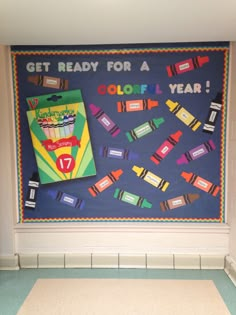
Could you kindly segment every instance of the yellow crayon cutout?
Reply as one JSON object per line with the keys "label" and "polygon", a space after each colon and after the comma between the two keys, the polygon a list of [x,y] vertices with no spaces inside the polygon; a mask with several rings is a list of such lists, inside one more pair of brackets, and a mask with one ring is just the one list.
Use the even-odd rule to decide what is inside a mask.
{"label": "yellow crayon cutout", "polygon": [[184,123],[194,131],[196,131],[199,127],[201,124],[201,122],[197,119],[183,107],[177,102],[174,102],[168,99],[166,102],[166,104],[171,112]]}
{"label": "yellow crayon cutout", "polygon": [[160,177],[154,174],[146,169],[142,167],[137,167],[139,166],[134,165],[132,169],[136,174],[139,177],[150,184],[164,192],[168,187],[170,183],[166,181]]}

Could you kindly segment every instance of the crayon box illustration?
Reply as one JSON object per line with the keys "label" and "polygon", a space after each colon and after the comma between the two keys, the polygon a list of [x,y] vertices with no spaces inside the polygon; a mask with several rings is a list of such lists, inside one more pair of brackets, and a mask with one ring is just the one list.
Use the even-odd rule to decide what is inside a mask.
{"label": "crayon box illustration", "polygon": [[51,183],[96,175],[96,170],[91,143],[86,113],[85,108],[80,90],[75,90],[31,97],[27,98],[27,102],[31,110],[27,111],[27,116],[34,150],[41,184]]}

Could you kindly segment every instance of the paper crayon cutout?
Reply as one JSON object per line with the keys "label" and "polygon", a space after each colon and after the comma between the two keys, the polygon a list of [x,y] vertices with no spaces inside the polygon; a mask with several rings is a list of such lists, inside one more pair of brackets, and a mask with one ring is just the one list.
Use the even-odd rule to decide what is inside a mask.
{"label": "paper crayon cutout", "polygon": [[163,117],[159,117],[161,118],[154,118],[135,128],[134,129],[127,132],[126,133],[127,139],[128,137],[129,142],[132,142],[150,133],[158,128],[165,121]]}
{"label": "paper crayon cutout", "polygon": [[216,124],[216,122],[222,107],[222,93],[217,93],[216,97],[211,102],[209,109],[208,115],[202,130],[204,132],[212,134],[214,132]]}
{"label": "paper crayon cutout", "polygon": [[95,104],[90,104],[89,107],[93,116],[95,116],[95,117],[98,121],[112,136],[113,137],[117,136],[120,132],[121,131],[120,129],[111,119],[100,107],[93,105]]}
{"label": "paper crayon cutout", "polygon": [[114,198],[115,198],[124,202],[126,202],[132,205],[137,206],[143,208],[152,208],[152,204],[149,202],[144,198],[139,196],[117,188],[115,191],[114,196],[113,194]]}
{"label": "paper crayon cutout", "polygon": [[166,104],[171,112],[184,123],[194,131],[196,131],[201,124],[201,122],[197,119],[183,107],[177,102],[174,102],[168,99],[166,102]]}
{"label": "paper crayon cutout", "polygon": [[158,106],[158,101],[153,100],[149,99],[140,99],[142,100],[137,100],[123,101],[117,102],[117,111],[120,112],[127,112],[140,111],[149,110],[153,108]]}
{"label": "paper crayon cutout", "polygon": [[25,207],[28,208],[35,209],[36,206],[37,194],[39,186],[39,174],[36,172],[34,172],[28,183],[28,189],[25,203]]}
{"label": "paper crayon cutout", "polygon": [[137,167],[139,166],[134,165],[132,169],[136,174],[139,177],[148,183],[159,189],[164,192],[168,187],[170,183],[166,181],[160,177],[154,174],[148,170],[142,167]]}
{"label": "paper crayon cutout", "polygon": [[118,159],[123,160],[134,160],[138,158],[139,156],[139,155],[130,151],[129,149],[117,148],[105,146],[101,146],[103,147],[100,147],[99,154],[101,157]]}
{"label": "paper crayon cutout", "polygon": [[43,131],[47,138],[64,138],[70,135],[73,133],[76,116],[75,114],[69,114],[71,115],[53,116],[53,115],[46,117],[38,117],[37,121],[40,127]]}
{"label": "paper crayon cutout", "polygon": [[194,70],[203,66],[204,64],[209,62],[209,58],[208,56],[200,57],[202,56],[198,56],[191,58],[174,64],[172,65],[168,65],[166,68],[167,72],[169,77],[175,76],[186,72]]}
{"label": "paper crayon cutout", "polygon": [[211,140],[208,141],[188,151],[181,155],[181,157],[176,161],[178,165],[184,164],[188,164],[188,163],[201,157],[216,149],[216,147],[213,141]]}
{"label": "paper crayon cutout", "polygon": [[70,133],[73,134],[75,121],[76,119],[76,114],[72,113],[71,114],[70,113],[68,117],[69,123],[69,125]]}
{"label": "paper crayon cutout", "polygon": [[167,210],[172,210],[179,207],[185,206],[185,205],[193,203],[195,200],[199,199],[200,195],[198,194],[193,194],[189,193],[191,194],[186,194],[164,201],[160,202],[160,207],[163,212],[164,212]]}
{"label": "paper crayon cutout", "polygon": [[41,86],[51,88],[66,90],[68,90],[69,85],[67,80],[55,77],[44,76],[42,75],[36,75],[32,76],[28,76],[28,82],[32,83],[37,86]]}
{"label": "paper crayon cutout", "polygon": [[210,194],[215,197],[218,194],[220,187],[193,173],[182,172],[181,175],[186,181],[187,182],[200,189]]}
{"label": "paper crayon cutout", "polygon": [[52,199],[56,200],[63,204],[70,206],[74,208],[80,209],[84,209],[83,208],[85,204],[85,201],[78,198],[69,194],[65,193],[61,191],[52,190],[48,190],[48,196],[49,194],[51,198],[52,196]]}
{"label": "paper crayon cutout", "polygon": [[114,183],[119,180],[120,177],[123,173],[122,169],[119,169],[115,171],[112,171],[109,173],[107,175],[97,182],[92,186],[88,188],[88,190],[93,197],[95,197],[100,193],[109,187]]}
{"label": "paper crayon cutout", "polygon": [[172,150],[179,141],[180,137],[182,136],[182,132],[178,130],[176,133],[170,135],[157,150],[153,154],[150,158],[155,164],[159,164]]}

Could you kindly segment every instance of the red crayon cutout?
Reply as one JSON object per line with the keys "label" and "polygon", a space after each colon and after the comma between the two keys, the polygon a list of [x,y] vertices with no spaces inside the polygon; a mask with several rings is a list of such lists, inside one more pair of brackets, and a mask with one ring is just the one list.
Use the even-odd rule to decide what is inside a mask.
{"label": "red crayon cutout", "polygon": [[159,164],[170,152],[175,146],[179,141],[180,137],[182,136],[182,132],[178,130],[175,134],[171,134],[164,142],[155,152],[150,158],[155,164]]}
{"label": "red crayon cutout", "polygon": [[104,190],[111,186],[113,183],[119,180],[119,178],[123,173],[122,169],[119,169],[115,171],[112,171],[92,186],[88,188],[88,190],[93,197],[95,197]]}
{"label": "red crayon cutout", "polygon": [[186,181],[187,182],[200,189],[214,196],[214,197],[218,194],[220,187],[214,184],[199,176],[193,173],[182,172],[181,175]]}
{"label": "red crayon cutout", "polygon": [[120,112],[127,112],[140,111],[149,110],[153,108],[158,106],[158,101],[153,100],[149,99],[139,99],[141,100],[137,100],[123,101],[117,102],[117,111]]}
{"label": "red crayon cutout", "polygon": [[169,78],[170,77],[187,72],[202,67],[205,63],[209,62],[209,58],[208,56],[200,57],[202,56],[197,56],[192,58],[173,64],[174,65],[169,65],[166,67]]}

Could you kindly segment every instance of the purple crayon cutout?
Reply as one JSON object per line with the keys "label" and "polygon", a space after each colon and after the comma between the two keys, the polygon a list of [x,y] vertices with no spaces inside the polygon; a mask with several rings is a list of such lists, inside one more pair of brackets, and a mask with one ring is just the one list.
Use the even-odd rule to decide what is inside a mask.
{"label": "purple crayon cutout", "polygon": [[181,157],[176,161],[178,165],[185,164],[187,164],[193,160],[195,160],[216,149],[216,147],[213,141],[211,140],[208,141],[196,147],[189,151],[188,151],[181,155]]}
{"label": "purple crayon cutout", "polygon": [[85,205],[85,201],[76,197],[65,193],[61,191],[52,190],[48,190],[48,195],[50,195],[52,199],[56,200],[63,204],[68,205],[75,208],[83,209],[84,205]]}
{"label": "purple crayon cutout", "polygon": [[139,155],[130,151],[131,150],[120,148],[115,148],[106,146],[102,146],[99,151],[99,155],[102,157],[112,158],[116,159],[125,160],[133,160],[138,159]]}
{"label": "purple crayon cutout", "polygon": [[93,105],[95,104],[90,104],[89,107],[93,116],[95,116],[95,117],[98,121],[112,136],[113,137],[117,136],[120,132],[121,131],[120,129],[111,119],[100,107]]}

